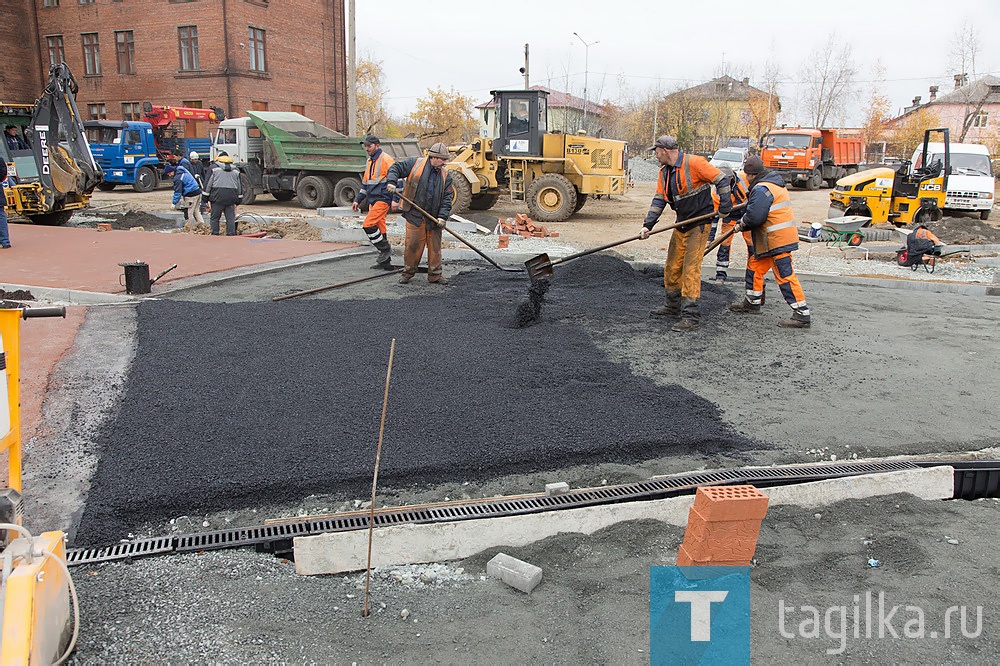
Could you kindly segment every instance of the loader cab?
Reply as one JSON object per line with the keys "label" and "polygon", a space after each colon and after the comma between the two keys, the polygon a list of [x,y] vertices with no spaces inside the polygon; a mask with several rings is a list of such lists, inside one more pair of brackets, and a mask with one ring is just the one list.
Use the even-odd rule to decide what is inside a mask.
{"label": "loader cab", "polygon": [[498,137],[493,143],[494,154],[503,157],[542,157],[543,137],[547,130],[547,91],[533,90],[493,91],[498,125]]}

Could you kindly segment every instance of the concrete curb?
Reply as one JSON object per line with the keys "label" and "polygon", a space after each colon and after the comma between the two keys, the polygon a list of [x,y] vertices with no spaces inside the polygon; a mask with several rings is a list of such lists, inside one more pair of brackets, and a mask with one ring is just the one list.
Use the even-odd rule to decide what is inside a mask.
{"label": "concrete curb", "polygon": [[135,297],[124,294],[110,294],[54,287],[49,287],[3,283],[0,287],[7,291],[22,290],[29,291],[37,300],[60,305],[101,305],[133,302]]}
{"label": "concrete curb", "polygon": [[[375,531],[372,565],[376,567],[464,559],[491,547],[512,547],[523,546],[563,532],[589,534],[622,521],[653,519],[684,527],[695,496],[643,501],[532,514],[434,524],[381,527]],[[954,467],[943,466],[827,480],[766,489],[771,505],[789,504],[814,508],[847,499],[861,499],[907,492],[923,499],[951,499],[954,492]],[[297,573],[307,575],[340,573],[365,569],[367,564],[367,529],[294,538],[295,565]]]}

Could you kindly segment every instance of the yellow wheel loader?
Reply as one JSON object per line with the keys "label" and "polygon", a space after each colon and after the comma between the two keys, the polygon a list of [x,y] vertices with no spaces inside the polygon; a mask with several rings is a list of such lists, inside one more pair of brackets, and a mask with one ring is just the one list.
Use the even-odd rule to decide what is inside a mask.
{"label": "yellow wheel loader", "polygon": [[16,127],[25,147],[9,150],[6,141],[0,142],[0,157],[8,163],[8,184],[5,203],[7,213],[26,217],[36,224],[64,225],[75,211],[87,207],[93,190],[103,179],[103,174],[92,155],[74,97],[78,88],[76,81],[66,64],[50,66],[49,83],[34,105],[0,103],[0,123]]}
{"label": "yellow wheel loader", "polygon": [[[830,194],[829,218],[858,215],[871,218],[871,224],[890,222],[898,228],[913,223],[924,223],[942,219],[945,203],[948,177],[951,171],[949,130],[945,128],[926,129],[924,136],[921,167],[912,169],[909,161],[902,163],[897,170],[887,167],[865,170],[838,180],[835,188]],[[928,147],[932,133],[943,134],[944,162],[937,160],[927,165]]]}
{"label": "yellow wheel loader", "polygon": [[470,145],[455,146],[450,149],[455,155],[446,166],[452,173],[455,192],[452,209],[457,213],[470,209],[483,210],[490,208],[505,192],[513,202],[525,202],[532,219],[545,222],[563,221],[582,208],[590,195],[624,194],[628,186],[627,161],[627,146],[625,142],[577,134],[548,132],[547,91],[520,90],[516,91],[493,91],[498,129],[497,139],[482,138]]}

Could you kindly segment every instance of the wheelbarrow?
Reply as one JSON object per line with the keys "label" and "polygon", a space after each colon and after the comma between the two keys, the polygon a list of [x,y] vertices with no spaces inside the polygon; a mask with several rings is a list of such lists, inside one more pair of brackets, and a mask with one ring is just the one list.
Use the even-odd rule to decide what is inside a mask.
{"label": "wheelbarrow", "polygon": [[864,216],[851,215],[837,218],[831,218],[824,221],[822,229],[830,235],[826,243],[828,247],[836,247],[840,249],[855,248],[861,245],[866,237],[863,228],[869,226],[872,218]]}
{"label": "wheelbarrow", "polygon": [[[527,260],[525,264],[529,278],[533,283],[538,280],[552,275],[554,266],[637,240],[643,239],[641,234],[572,254],[553,261],[549,257],[546,253],[540,254]],[[703,215],[670,224],[664,227],[649,231],[649,236],[696,223],[705,221],[717,216],[717,212],[714,211]],[[746,203],[733,207],[733,211],[746,206]]]}

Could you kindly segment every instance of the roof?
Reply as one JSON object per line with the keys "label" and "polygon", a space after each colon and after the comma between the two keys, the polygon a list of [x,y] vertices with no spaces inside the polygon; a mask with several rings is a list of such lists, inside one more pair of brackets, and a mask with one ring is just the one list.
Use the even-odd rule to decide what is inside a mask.
{"label": "roof", "polygon": [[687,97],[695,97],[715,99],[723,98],[728,100],[747,101],[752,91],[766,96],[766,92],[749,85],[748,80],[741,81],[727,75],[712,79],[707,82],[666,95],[666,98],[682,94]]}
{"label": "roof", "polygon": [[990,86],[1000,86],[1000,77],[985,75],[971,84],[942,95],[922,106],[948,104],[960,104],[965,105],[970,99],[977,102],[985,96],[987,104],[1000,104],[1000,89],[994,92],[989,91]]}
{"label": "roof", "polygon": [[[548,100],[548,108],[570,108],[578,110],[582,112],[586,108],[589,112],[599,116],[598,110],[601,105],[592,101],[585,103],[584,99],[564,92],[553,90],[543,86],[535,85],[528,88],[530,90],[537,90],[549,93]],[[492,107],[495,99],[491,99],[476,106],[477,109],[483,109]]]}

